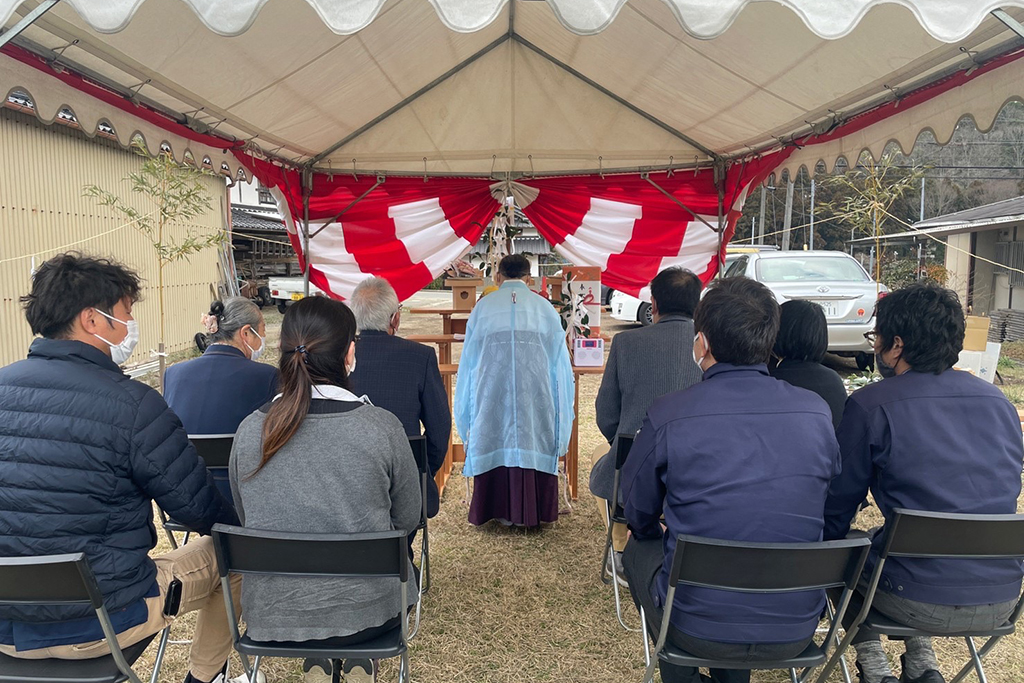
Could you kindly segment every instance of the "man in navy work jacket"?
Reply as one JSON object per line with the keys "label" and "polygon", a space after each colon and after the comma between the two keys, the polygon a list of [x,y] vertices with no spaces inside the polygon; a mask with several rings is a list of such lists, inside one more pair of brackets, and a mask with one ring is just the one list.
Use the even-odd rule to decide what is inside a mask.
{"label": "man in navy work jacket", "polygon": [[[623,566],[634,600],[657,630],[662,617],[671,558],[678,534],[751,542],[815,542],[821,539],[825,498],[830,480],[839,471],[839,453],[828,405],[814,393],[771,378],[766,366],[779,326],[779,308],[769,289],[751,279],[737,278],[715,282],[695,311],[693,357],[704,372],[703,382],[655,400],[637,436],[622,473],[625,516],[633,533],[623,555]],[[813,635],[826,599],[821,591],[756,596],[680,585],[677,590],[668,637],[673,644],[697,656],[744,661],[785,658],[802,653]],[[665,683],[701,681],[697,669],[660,664]],[[712,669],[711,678],[718,683],[749,681],[749,671]]]}
{"label": "man in navy work jacket", "polygon": [[[970,373],[952,370],[964,343],[965,317],[956,293],[934,284],[913,284],[882,299],[877,306],[874,339],[877,369],[886,379],[855,392],[848,401],[837,434],[842,453],[843,471],[832,483],[826,507],[825,539],[844,538],[869,489],[887,521],[895,508],[956,513],[1015,514],[1024,455],[1019,415],[1000,390]],[[973,628],[989,629],[1005,623],[1020,594],[1022,571],[1019,560],[955,560],[888,558],[872,606],[897,622],[937,632],[955,632]],[[854,640],[862,680],[866,683],[896,683],[877,633],[861,628]],[[909,683],[941,683],[942,679],[929,638],[908,638],[900,682]],[[876,534],[874,552],[879,552],[882,536]],[[855,615],[860,607],[852,603],[848,614]]]}
{"label": "man in navy work jacket", "polygon": [[427,487],[428,516],[433,517],[439,510],[439,494],[433,475],[441,468],[447,452],[451,430],[451,416],[448,399],[438,367],[436,355],[432,348],[397,336],[402,311],[396,293],[386,279],[371,277],[358,284],[348,302],[356,318],[359,335],[356,345],[356,366],[350,375],[355,395],[366,395],[375,406],[383,408],[398,416],[408,436],[417,436],[423,433],[426,440],[428,466],[431,473]]}
{"label": "man in navy work jacket", "polygon": [[[27,359],[0,369],[0,557],[85,553],[94,572],[122,647],[159,632],[179,614],[199,610],[187,682],[220,680],[232,645],[211,538],[202,538],[164,556],[148,558],[156,542],[152,504],[154,500],[172,517],[205,534],[218,522],[238,524],[234,510],[224,501],[177,419],[156,390],[128,378],[118,366],[129,358],[139,336],[131,308],[141,295],[137,274],[110,261],[65,254],[45,262],[33,276],[31,293],[22,299],[31,330],[41,336],[32,342]],[[67,606],[0,606],[0,653],[19,658],[87,659],[110,654],[98,621],[89,605]]]}

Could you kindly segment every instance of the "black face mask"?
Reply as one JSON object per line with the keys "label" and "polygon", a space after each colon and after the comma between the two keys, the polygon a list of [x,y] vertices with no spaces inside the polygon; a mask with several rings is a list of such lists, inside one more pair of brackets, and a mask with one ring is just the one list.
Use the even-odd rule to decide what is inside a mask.
{"label": "black face mask", "polygon": [[895,367],[887,364],[883,361],[881,354],[875,353],[875,367],[882,378],[890,378],[896,376],[896,372]]}

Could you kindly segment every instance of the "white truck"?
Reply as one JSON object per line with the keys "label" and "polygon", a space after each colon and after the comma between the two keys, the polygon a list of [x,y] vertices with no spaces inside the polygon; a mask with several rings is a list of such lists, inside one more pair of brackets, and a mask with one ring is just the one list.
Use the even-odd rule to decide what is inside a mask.
{"label": "white truck", "polygon": [[[268,281],[271,297],[276,303],[279,312],[284,313],[288,305],[304,298],[304,279],[300,277],[271,277]],[[324,296],[323,292],[310,282],[309,290],[310,296]]]}

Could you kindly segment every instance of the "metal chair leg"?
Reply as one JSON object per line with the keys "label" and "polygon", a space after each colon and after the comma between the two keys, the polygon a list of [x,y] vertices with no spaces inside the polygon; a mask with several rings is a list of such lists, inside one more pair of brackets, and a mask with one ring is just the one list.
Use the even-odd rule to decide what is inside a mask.
{"label": "metal chair leg", "polygon": [[[849,669],[844,656],[839,658],[839,664],[844,683],[852,683],[850,676]],[[826,612],[830,624],[835,624],[835,612],[830,599],[826,597]],[[839,634],[839,630],[842,629],[842,625],[838,624],[832,634],[832,640],[835,644],[834,654],[838,650],[842,643]],[[814,668],[808,667],[801,672],[796,683],[804,683],[809,677]],[[828,652],[829,646],[833,643],[827,642],[823,642],[821,646],[823,651]],[[818,628],[815,632],[830,631],[833,629],[824,629]],[[830,658],[828,666],[834,666]],[[821,680],[820,676],[817,680]]]}
{"label": "metal chair leg", "polygon": [[259,668],[262,660],[262,656],[256,656],[254,660],[251,674],[249,674],[249,683],[257,683],[258,679]]}
{"label": "metal chair leg", "polygon": [[603,553],[601,559],[600,575],[602,582],[607,582],[605,574],[609,556],[612,550],[612,534],[611,521],[606,507],[605,513],[607,526],[606,539]]}
{"label": "metal chair leg", "polygon": [[980,683],[987,683],[987,680],[980,656],[972,637],[965,638],[965,639]]}
{"label": "metal chair leg", "polygon": [[410,678],[410,669],[408,655],[408,651],[402,653],[400,660],[399,679],[399,683],[407,683]]}
{"label": "metal chair leg", "polygon": [[153,671],[150,679],[150,683],[158,683],[158,679],[162,664],[163,659],[165,655],[170,633],[170,626],[167,626],[161,633],[157,651],[154,662]]}
{"label": "metal chair leg", "polygon": [[646,631],[646,618],[644,609],[641,606],[640,611],[641,626],[640,631],[642,636],[645,660],[645,666],[649,666],[651,662],[650,643],[649,645],[648,635]]}
{"label": "metal chair leg", "polygon": [[241,662],[244,672],[247,678],[251,681],[253,680],[253,671],[248,655],[239,652],[239,658]]}
{"label": "metal chair leg", "polygon": [[620,595],[620,587],[618,581],[618,575],[613,560],[612,567],[612,583],[615,601],[617,618],[622,628],[628,632],[638,632],[644,630],[641,628],[632,628],[625,624],[623,615],[622,602]]}
{"label": "metal chair leg", "polygon": [[[978,658],[981,659],[988,654],[1002,638],[1002,636],[993,636],[986,641],[978,652]],[[960,683],[969,672],[975,667],[973,657],[965,664],[957,674],[949,683]]]}
{"label": "metal chair leg", "polygon": [[789,673],[790,671],[790,677],[791,683],[799,683],[799,679],[795,668],[790,668]]}
{"label": "metal chair leg", "polygon": [[423,536],[421,546],[421,581],[423,585],[422,594],[426,594],[429,590],[430,586],[429,538],[427,526],[422,530]]}

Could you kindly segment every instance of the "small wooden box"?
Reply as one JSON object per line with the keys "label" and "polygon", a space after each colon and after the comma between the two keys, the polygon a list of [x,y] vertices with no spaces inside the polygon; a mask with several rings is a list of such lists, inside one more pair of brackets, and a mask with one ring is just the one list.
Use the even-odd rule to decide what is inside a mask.
{"label": "small wooden box", "polygon": [[476,292],[478,287],[483,284],[483,280],[479,278],[446,278],[446,284],[452,289],[453,303],[453,309],[459,311],[471,311],[476,303],[477,297]]}

